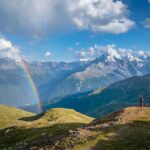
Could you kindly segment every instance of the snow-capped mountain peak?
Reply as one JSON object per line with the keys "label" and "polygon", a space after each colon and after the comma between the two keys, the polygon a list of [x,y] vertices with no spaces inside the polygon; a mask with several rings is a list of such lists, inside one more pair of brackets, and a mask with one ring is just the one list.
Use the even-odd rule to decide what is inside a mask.
{"label": "snow-capped mountain peak", "polygon": [[86,61],[90,60],[90,61],[103,56],[105,57],[105,61],[108,62],[116,62],[118,60],[122,60],[127,59],[125,60],[132,61],[141,62],[146,59],[149,58],[150,58],[150,52],[148,51],[135,51],[128,49],[121,48],[117,48],[114,44],[110,45],[104,46],[99,46],[95,45],[94,47],[91,47],[87,50],[77,51],[77,53],[76,53],[78,58],[80,59],[78,60],[86,60]]}

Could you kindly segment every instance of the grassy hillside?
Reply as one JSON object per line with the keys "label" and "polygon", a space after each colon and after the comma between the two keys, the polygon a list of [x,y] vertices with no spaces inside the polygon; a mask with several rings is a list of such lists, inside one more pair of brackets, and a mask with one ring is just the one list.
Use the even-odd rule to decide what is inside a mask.
{"label": "grassy hillside", "polygon": [[0,128],[5,127],[11,126],[14,125],[19,125],[24,124],[24,121],[19,121],[20,118],[26,117],[30,117],[36,114],[25,111],[12,107],[4,105],[0,105]]}
{"label": "grassy hillside", "polygon": [[70,133],[64,137],[59,139],[51,144],[47,142],[47,145],[43,145],[43,147],[47,148],[50,150],[55,150],[59,149],[68,150],[101,150],[99,149],[106,150],[149,150],[150,148],[150,107],[145,107],[143,111],[139,110],[141,109],[137,107],[131,107],[113,113],[107,116],[102,119],[97,119],[88,125],[74,130]]}
{"label": "grassy hillside", "polygon": [[[25,150],[34,149],[60,150],[98,150],[102,149],[107,150],[150,150],[150,107],[144,107],[143,111],[138,107],[130,107],[122,110],[117,111],[101,119],[96,119],[91,122],[90,121],[93,119],[88,117],[69,109],[52,109],[42,114],[31,117],[26,117],[21,119],[25,120],[33,125],[28,126],[5,128],[7,129],[0,130],[0,149],[4,148]],[[82,122],[89,122],[89,124],[85,124]],[[77,123],[76,121],[79,121],[83,123]]]}
{"label": "grassy hillside", "polygon": [[[1,118],[1,123],[4,125],[1,127],[7,127],[6,121],[9,121],[9,125],[11,125],[11,127],[2,129],[0,129],[0,149],[11,147],[12,147],[13,150],[16,145],[17,144],[22,143],[24,147],[28,143],[32,144],[32,142],[40,143],[41,140],[46,140],[47,142],[47,137],[52,138],[50,137],[56,136],[60,136],[61,134],[65,134],[69,132],[70,129],[73,129],[83,125],[89,123],[93,120],[93,118],[86,116],[75,111],[70,109],[64,109],[60,108],[52,109],[48,110],[44,113],[36,115],[20,110],[2,105],[1,104],[0,114],[4,115],[7,114]],[[9,109],[8,111],[7,113],[7,108]],[[13,113],[10,115],[8,114]]]}
{"label": "grassy hillside", "polygon": [[17,149],[23,150],[36,149],[61,150],[97,150],[101,149],[108,150],[150,150],[150,107],[144,107],[143,111],[138,107],[129,107],[122,110],[117,111],[102,118],[93,120],[93,118],[88,117],[70,109],[65,109],[61,108],[51,109],[42,114],[20,118],[22,119],[18,121],[22,121],[27,122],[20,126],[15,126],[3,129],[0,129],[0,149],[9,148],[10,150]]}
{"label": "grassy hillside", "polygon": [[71,109],[55,108],[54,109],[50,109],[43,114],[40,119],[46,119],[44,120],[56,123],[71,123],[75,122],[80,123],[87,123],[91,122],[93,118],[87,116],[77,112]]}

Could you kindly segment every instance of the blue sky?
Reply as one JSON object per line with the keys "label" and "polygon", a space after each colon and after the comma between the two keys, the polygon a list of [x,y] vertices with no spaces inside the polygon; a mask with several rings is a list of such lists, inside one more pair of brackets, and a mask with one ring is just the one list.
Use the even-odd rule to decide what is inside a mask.
{"label": "blue sky", "polygon": [[22,1],[22,3],[18,0],[12,0],[9,4],[7,1],[9,0],[0,0],[0,32],[1,38],[11,42],[11,46],[17,47],[22,56],[23,57],[30,60],[47,61],[73,61],[78,59],[75,57],[76,51],[84,50],[88,50],[88,48],[94,46],[95,44],[100,45],[105,45],[114,44],[118,47],[127,49],[138,50],[150,51],[150,2],[147,0],[121,0],[123,1],[111,0],[79,0],[78,2],[74,0],[61,0],[63,1],[56,0],[56,2],[49,0],[41,1],[43,0],[30,0]]}

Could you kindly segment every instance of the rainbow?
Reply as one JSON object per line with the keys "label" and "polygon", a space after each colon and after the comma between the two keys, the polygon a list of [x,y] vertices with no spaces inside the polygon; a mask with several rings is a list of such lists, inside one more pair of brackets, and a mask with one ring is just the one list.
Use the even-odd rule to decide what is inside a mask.
{"label": "rainbow", "polygon": [[19,64],[21,68],[22,68],[28,79],[29,83],[31,86],[33,92],[35,96],[38,106],[39,111],[42,112],[42,110],[43,112],[42,107],[39,95],[35,84],[33,80],[29,70],[23,59],[19,59]]}

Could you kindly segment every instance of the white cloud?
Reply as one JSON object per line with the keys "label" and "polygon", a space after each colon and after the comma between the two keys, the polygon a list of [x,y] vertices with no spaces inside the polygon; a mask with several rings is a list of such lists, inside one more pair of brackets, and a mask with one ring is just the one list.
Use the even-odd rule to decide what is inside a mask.
{"label": "white cloud", "polygon": [[105,46],[99,46],[95,45],[92,47],[90,47],[86,50],[84,50],[76,51],[76,55],[75,53],[76,58],[82,61],[83,60],[91,60],[95,59],[95,58],[100,56],[105,50],[105,49],[109,49],[110,46],[112,47],[112,45]]}
{"label": "white cloud", "polygon": [[148,0],[148,3],[150,3],[150,0]]}
{"label": "white cloud", "polygon": [[9,41],[3,38],[0,38],[0,56],[3,57],[7,57],[15,59],[20,59],[20,53],[19,55],[20,51],[19,48],[15,46]]}
{"label": "white cloud", "polygon": [[86,57],[87,56],[87,52],[86,52],[82,50],[80,51],[76,51],[77,57],[79,57],[81,59]]}
{"label": "white cloud", "polygon": [[48,51],[45,53],[46,58],[47,57],[48,57],[52,55],[52,53]]}
{"label": "white cloud", "polygon": [[100,32],[117,33],[115,34],[127,32],[134,24],[134,22],[128,18],[129,11],[126,5],[122,1],[104,0],[60,0],[30,0],[0,0],[0,25],[1,31],[6,32],[10,32],[21,35],[27,34],[35,36],[34,37],[52,33],[61,30],[75,29],[82,30],[89,30],[97,32]]}
{"label": "white cloud", "polygon": [[143,22],[143,26],[148,29],[150,29],[150,18],[146,18]]}
{"label": "white cloud", "polygon": [[100,32],[117,33],[115,34],[127,32],[132,26],[133,28],[134,22],[130,20],[129,20],[127,16],[129,12],[126,5],[124,5],[121,1],[117,1],[115,2],[112,0],[80,0],[78,4],[74,0],[70,5],[69,9],[71,13],[73,23],[75,24],[77,28],[81,30],[84,29],[89,29],[96,32]]}

